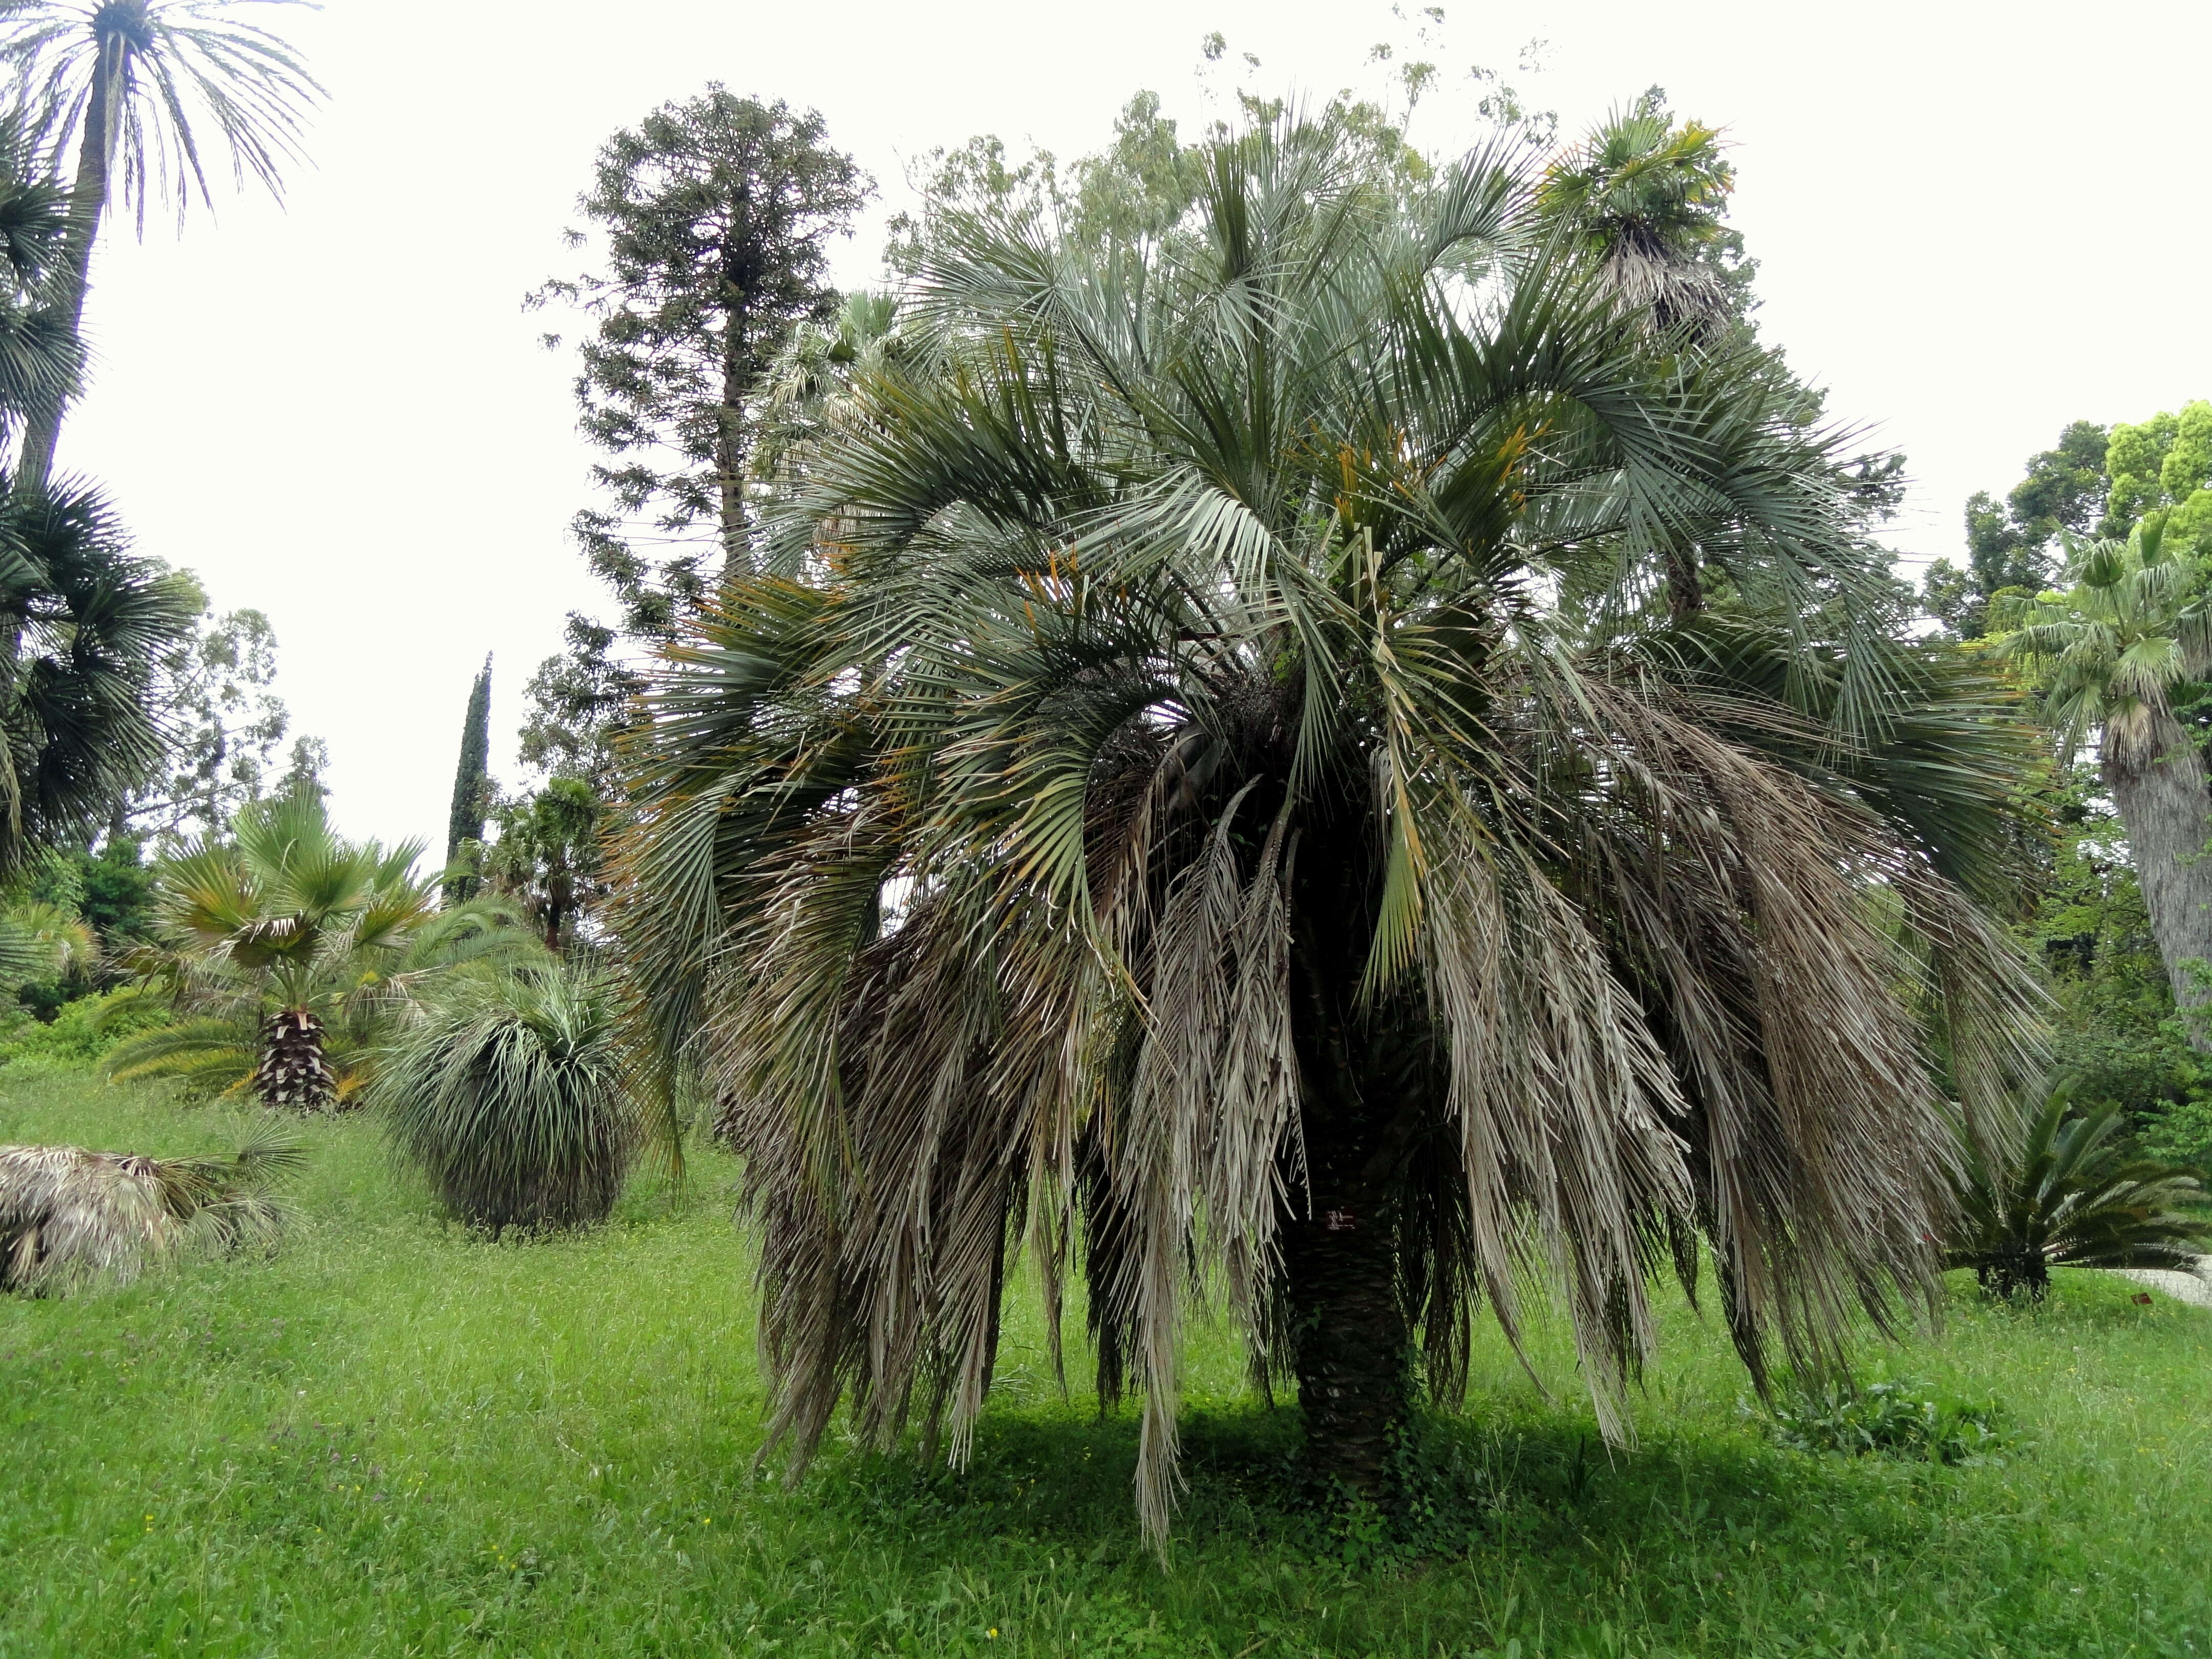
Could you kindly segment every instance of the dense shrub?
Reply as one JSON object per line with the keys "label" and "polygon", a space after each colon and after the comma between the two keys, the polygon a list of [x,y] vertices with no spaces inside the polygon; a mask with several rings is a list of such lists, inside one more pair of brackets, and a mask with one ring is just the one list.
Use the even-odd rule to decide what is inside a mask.
{"label": "dense shrub", "polygon": [[461,981],[389,1046],[373,1093],[397,1155],[424,1175],[455,1217],[494,1230],[574,1227],[604,1220],[619,1189],[635,1145],[636,1117],[618,1040],[615,1001],[605,981],[590,970],[552,963]]}
{"label": "dense shrub", "polygon": [[43,1024],[23,1013],[0,1030],[0,1066],[26,1068],[91,1064],[131,1036],[163,1025],[170,1017],[166,1005],[146,998],[131,988],[64,1003],[52,1022]]}

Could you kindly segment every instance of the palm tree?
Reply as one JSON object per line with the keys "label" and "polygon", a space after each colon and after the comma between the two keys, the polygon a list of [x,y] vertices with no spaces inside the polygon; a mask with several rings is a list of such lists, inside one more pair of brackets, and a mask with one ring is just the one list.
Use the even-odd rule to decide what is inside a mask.
{"label": "palm tree", "polygon": [[[15,73],[19,101],[35,113],[42,137],[58,145],[75,137],[79,152],[67,234],[49,310],[70,342],[78,338],[93,253],[103,214],[117,197],[135,209],[142,234],[149,200],[173,201],[180,223],[193,195],[212,206],[204,152],[210,140],[220,141],[240,181],[249,175],[281,198],[283,164],[298,158],[302,106],[322,90],[287,45],[272,33],[236,16],[246,6],[309,4],[305,0],[0,0],[0,59]],[[47,394],[33,409],[16,474],[18,490],[40,491],[47,484],[63,413],[64,398]]]}
{"label": "palm tree", "polygon": [[491,890],[520,907],[538,927],[548,951],[565,953],[575,944],[580,928],[604,894],[601,843],[607,806],[586,781],[572,777],[554,777],[536,791],[497,806],[498,840],[481,852],[483,878]]}
{"label": "palm tree", "polygon": [[64,1146],[0,1146],[0,1291],[43,1295],[66,1293],[96,1281],[125,1282],[157,1261],[194,1243],[224,1252],[251,1243],[274,1243],[290,1215],[276,1189],[304,1161],[297,1146],[256,1139],[231,1158],[157,1158]]}
{"label": "palm tree", "polygon": [[82,354],[78,342],[42,304],[51,272],[64,248],[70,223],[68,197],[52,173],[46,155],[18,115],[0,116],[0,433],[11,433],[18,421],[33,409],[59,401],[75,389]]}
{"label": "palm tree", "polygon": [[1731,295],[1720,256],[1732,242],[1722,216],[1735,184],[1719,131],[1693,120],[1676,125],[1656,88],[1626,112],[1616,112],[1579,146],[1548,167],[1539,196],[1545,216],[1595,256],[1604,282],[1660,329],[1707,329],[1729,314]]}
{"label": "palm tree", "polygon": [[[1923,1062],[1932,1018],[1974,1099],[2019,1074],[2033,993],[1973,895],[1999,893],[2015,729],[1972,668],[1883,630],[1886,566],[1849,521],[1830,446],[1765,404],[1770,367],[1743,348],[1668,358],[1601,279],[1529,231],[1531,185],[1504,149],[1462,159],[1402,201],[1316,128],[1291,123],[1209,146],[1206,189],[1186,227],[1148,244],[1073,247],[1035,222],[950,221],[911,301],[931,348],[867,374],[771,528],[779,576],[744,580],[670,660],[635,739],[636,821],[621,848],[613,919],[666,1066],[714,1094],[764,1232],[763,1328],[779,1439],[804,1460],[848,1392],[861,1436],[884,1443],[919,1417],[963,1456],[992,1373],[1006,1271],[1025,1238],[1053,1308],[1080,1262],[1103,1398],[1143,1390],[1139,1510],[1156,1536],[1172,1508],[1180,1322],[1205,1286],[1225,1296],[1261,1377],[1295,1382],[1316,1474],[1378,1495],[1414,1389],[1456,1399],[1480,1300],[1515,1334],[1531,1275],[1558,1287],[1607,1433],[1622,1433],[1624,1381],[1653,1339],[1646,1277],[1668,1260],[1693,1283],[1705,1241],[1738,1348],[1759,1378],[1773,1346],[1817,1372],[1862,1310],[1883,1321],[1933,1285],[1952,1143]],[[1727,577],[1728,607],[1670,618],[1661,555],[1692,545]]]}
{"label": "palm tree", "polygon": [[138,957],[143,994],[168,998],[180,1020],[120,1044],[105,1062],[111,1077],[175,1076],[234,1094],[250,1091],[267,1106],[327,1110],[356,1102],[394,1012],[410,1006],[428,984],[462,963],[538,954],[537,944],[510,908],[490,900],[440,908],[438,878],[416,873],[423,844],[352,843],[334,831],[317,796],[301,794],[255,802],[239,813],[228,839],[210,838],[160,867],[157,892],[164,944]]}
{"label": "palm tree", "polygon": [[149,691],[158,660],[191,626],[198,600],[189,581],[134,555],[106,504],[95,490],[73,487],[0,502],[0,868],[14,865],[33,846],[80,843],[106,826],[116,804],[154,774],[164,752]]}
{"label": "palm tree", "polygon": [[638,1143],[639,1118],[620,1030],[620,1003],[605,977],[595,969],[550,960],[516,970],[461,976],[419,1018],[398,1032],[374,1085],[387,1135],[401,1158],[427,1176],[454,1216],[498,1233],[511,1226],[529,1231],[588,1225],[605,1219]]}
{"label": "palm tree", "polygon": [[[2153,930],[2179,1008],[2193,1013],[2212,1000],[2212,860],[2204,857],[2209,833],[2207,771],[2196,740],[2175,717],[2168,694],[2175,685],[2201,677],[2212,659],[2212,623],[2197,564],[2165,545],[2163,514],[2152,514],[2123,543],[2107,539],[2070,550],[2068,588],[2039,596],[1996,619],[2017,624],[1999,647],[2040,673],[2046,718],[2056,730],[2066,760],[2094,737],[2103,781],[2118,810]],[[2212,1037],[2201,1016],[2190,1021],[2191,1040],[2200,1049],[2212,1051]]]}
{"label": "palm tree", "polygon": [[2118,1106],[2107,1103],[2077,1111],[2064,1086],[2049,1091],[2016,1146],[1998,1158],[1967,1145],[1960,1180],[1960,1215],[1947,1252],[1947,1267],[1972,1268],[1985,1290],[2007,1297],[2021,1291],[2039,1301],[2046,1294],[2052,1265],[2102,1268],[2160,1268],[2203,1273],[2208,1226],[2200,1210],[2206,1194],[2187,1172],[2130,1155],[2125,1142],[2126,1120]]}

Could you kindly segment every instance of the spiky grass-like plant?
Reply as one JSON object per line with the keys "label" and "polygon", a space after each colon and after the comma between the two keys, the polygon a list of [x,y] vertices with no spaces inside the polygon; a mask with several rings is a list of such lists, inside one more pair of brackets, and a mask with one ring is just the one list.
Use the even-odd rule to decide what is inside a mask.
{"label": "spiky grass-like plant", "polygon": [[616,1198],[636,1146],[637,1115],[618,1030],[617,1001],[606,981],[589,968],[550,964],[469,978],[402,1030],[390,1048],[372,1091],[397,1155],[423,1174],[455,1217],[494,1231],[573,1227],[602,1221]]}
{"label": "spiky grass-like plant", "polygon": [[161,1158],[64,1146],[0,1146],[0,1290],[49,1295],[66,1293],[99,1281],[123,1283],[181,1250],[225,1252],[255,1244],[274,1244],[291,1213],[276,1190],[304,1162],[300,1147],[272,1140],[255,1139],[232,1158]]}
{"label": "spiky grass-like plant", "polygon": [[1936,1033],[1978,1108],[1997,1114],[2032,1046],[2033,988],[1974,896],[2004,893],[2011,781],[2026,750],[1994,682],[1898,628],[1886,560],[1854,521],[1830,440],[1802,426],[1768,360],[1734,336],[1677,356],[1577,253],[1533,233],[1527,171],[1503,149],[1397,181],[1327,126],[1296,121],[1207,144],[1202,199],[1169,235],[1102,248],[1036,222],[947,221],[910,307],[927,342],[860,373],[769,543],[789,577],[742,580],[669,665],[632,750],[641,772],[613,921],[670,1065],[703,1068],[764,1230],[763,1330],[781,1436],[804,1459],[849,1397],[860,1435],[888,1444],[920,1421],[963,1455],[992,1376],[1006,1273],[1025,1248],[1054,1307],[1079,1263],[1103,1396],[1143,1391],[1139,1504],[1155,1536],[1172,1510],[1182,1321],[1201,1297],[1226,1303],[1263,1378],[1295,1382],[1316,1474],[1382,1497],[1414,1391],[1456,1401],[1480,1304],[1516,1334],[1532,1279],[1567,1309],[1605,1431],[1625,1434],[1626,1383],[1654,1339],[1648,1276],[1711,1261],[1744,1358],[1832,1369],[1850,1327],[1932,1295],[1954,1145],[1925,1064]]}
{"label": "spiky grass-like plant", "polygon": [[2126,1120],[2118,1106],[2106,1104],[2076,1109],[2065,1086],[2051,1089],[2014,1144],[1995,1153],[1969,1146],[1962,1163],[1958,1221],[1947,1250],[1947,1266],[1972,1269],[1984,1289],[1997,1296],[2045,1297],[2052,1266],[2179,1270],[2207,1278],[2205,1249],[2212,1231],[2201,1213],[2205,1191],[2193,1175],[2133,1154],[2125,1141]]}

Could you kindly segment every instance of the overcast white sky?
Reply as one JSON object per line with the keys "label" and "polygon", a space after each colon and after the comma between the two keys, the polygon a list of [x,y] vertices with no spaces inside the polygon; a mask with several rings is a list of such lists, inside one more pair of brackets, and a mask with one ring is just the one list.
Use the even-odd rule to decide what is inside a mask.
{"label": "overcast white sky", "polygon": [[[1386,3],[1322,6],[1269,0],[761,4],[716,0],[333,0],[320,15],[275,13],[331,91],[284,210],[255,199],[219,201],[220,220],[106,244],[88,312],[97,377],[64,437],[59,465],[103,479],[149,552],[200,572],[219,606],[258,605],[274,619],[295,728],[329,740],[338,818],[352,834],[441,839],[464,703],[476,665],[496,653],[494,763],[511,782],[522,683],[556,644],[564,613],[599,599],[563,532],[588,492],[563,359],[544,353],[520,296],[574,259],[559,244],[597,147],[611,131],[708,82],[823,111],[832,136],[882,180],[884,207],[838,258],[848,286],[877,274],[882,214],[901,200],[907,160],[982,131],[1072,155],[1098,145],[1129,93],[1149,87],[1187,120],[1211,112],[1194,70],[1206,31],[1260,58],[1259,89],[1322,94],[1359,78],[1369,46],[1397,32]],[[1589,1],[1449,10],[1447,66],[1511,65],[1523,40],[1548,40],[1543,73],[1510,78],[1575,130],[1656,82],[1682,112],[1727,127],[1741,176],[1735,219],[1760,263],[1765,330],[1832,392],[1831,410],[1906,453],[1918,484],[1896,544],[1917,558],[1955,550],[1960,503],[1974,489],[2003,489],[2069,419],[2133,420],[2212,392],[2204,89],[2212,73],[2212,6],[2191,0],[2104,8],[1881,0],[1844,5]],[[1442,98],[1424,106],[1415,137],[1437,149],[1474,131]]]}

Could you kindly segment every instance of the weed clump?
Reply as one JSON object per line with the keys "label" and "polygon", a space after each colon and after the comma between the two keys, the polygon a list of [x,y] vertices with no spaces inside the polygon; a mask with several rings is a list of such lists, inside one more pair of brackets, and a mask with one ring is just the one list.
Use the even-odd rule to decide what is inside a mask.
{"label": "weed clump", "polygon": [[1813,1454],[1872,1455],[1956,1466],[1987,1462],[2014,1443],[2001,1407],[1993,1401],[1970,1401],[1944,1395],[1916,1380],[1894,1380],[1859,1386],[1838,1383],[1796,1389],[1773,1407],[1771,1429],[1776,1442],[1792,1449]]}

